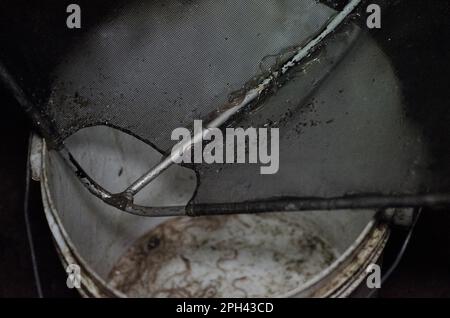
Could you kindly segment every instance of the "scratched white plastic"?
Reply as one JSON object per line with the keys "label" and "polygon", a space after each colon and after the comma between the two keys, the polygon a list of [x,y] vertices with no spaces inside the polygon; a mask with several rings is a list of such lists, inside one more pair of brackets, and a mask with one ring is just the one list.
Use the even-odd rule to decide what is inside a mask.
{"label": "scratched white plastic", "polygon": [[[56,214],[76,254],[95,273],[104,280],[108,280],[108,275],[127,250],[150,231],[169,219],[161,218],[146,218],[125,214],[106,204],[88,192],[56,153],[50,152],[45,159],[45,184]],[[322,211],[288,215],[290,222],[289,229],[298,228],[299,232],[295,238],[306,240],[311,237],[320,237],[325,243],[326,249],[304,250],[295,246],[285,246],[285,251],[292,251],[293,254],[277,263],[269,257],[265,260],[256,252],[263,246],[281,246],[288,236],[271,234],[266,225],[254,226],[248,232],[248,242],[259,241],[254,251],[246,249],[256,257],[244,257],[238,262],[226,264],[232,279],[240,278],[237,269],[243,273],[255,272],[261,279],[271,273],[274,280],[280,283],[286,275],[286,269],[283,264],[293,259],[304,259],[308,257],[304,271],[295,272],[297,279],[293,283],[277,290],[264,290],[261,285],[247,286],[247,291],[256,295],[277,295],[285,293],[287,288],[296,286],[295,290],[301,290],[302,286],[315,279],[328,267],[323,261],[332,250],[337,258],[351,246],[372,219],[373,211]],[[118,190],[134,176],[132,170],[146,169],[148,160],[157,160],[161,155],[137,139],[107,127],[95,127],[82,131],[69,140],[69,146],[85,169],[100,181],[111,185],[111,190]],[[189,200],[195,185],[195,178],[190,170],[177,166],[173,166],[161,176],[157,183],[153,183],[140,194],[141,203],[150,204],[156,202],[160,204],[169,203],[183,204]],[[257,270],[250,264],[257,259],[260,264]],[[230,288],[222,290],[224,294],[230,295]],[[219,275],[222,270],[218,269],[210,275]],[[233,296],[242,296],[243,291],[237,291]],[[236,227],[237,232],[246,231],[241,227]],[[280,225],[272,225],[272,229],[280,229]],[[130,169],[130,158],[134,165]],[[106,168],[99,170],[99,164]],[[228,288],[234,282],[229,280]],[[221,257],[216,254],[216,261]],[[119,180],[111,184],[111,180]],[[305,271],[312,271],[311,275]],[[207,232],[202,236],[206,238]]]}

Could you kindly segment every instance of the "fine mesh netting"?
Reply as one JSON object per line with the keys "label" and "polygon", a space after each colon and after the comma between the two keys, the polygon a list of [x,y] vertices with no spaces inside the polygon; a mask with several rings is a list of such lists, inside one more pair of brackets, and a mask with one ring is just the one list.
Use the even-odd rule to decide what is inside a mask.
{"label": "fine mesh netting", "polygon": [[[166,155],[177,142],[170,139],[172,131],[180,127],[192,128],[195,119],[211,120],[242,100],[246,93],[264,79],[280,70],[287,61],[319,34],[339,12],[316,0],[269,0],[265,1],[217,0],[171,0],[140,3],[129,2],[79,38],[65,57],[58,62],[52,74],[53,81],[49,100],[41,111],[49,116],[60,138],[64,139],[82,128],[97,125],[108,125],[134,135]],[[450,191],[450,182],[431,169],[434,153],[424,135],[423,129],[405,102],[404,87],[391,60],[399,61],[398,52],[389,56],[363,27],[348,19],[328,36],[302,61],[276,80],[257,100],[228,121],[222,127],[280,128],[279,169],[276,174],[263,175],[258,164],[195,164],[187,166],[196,171],[198,188],[190,203],[225,203],[266,200],[270,198],[313,197],[329,198],[360,194],[411,194]]]}
{"label": "fine mesh netting", "polygon": [[171,148],[170,134],[176,127],[190,127],[195,119],[205,119],[212,113],[229,102],[246,84],[272,67],[279,55],[287,55],[322,30],[335,11],[315,1],[286,0],[252,1],[228,0],[174,1],[152,1],[124,8],[120,15],[97,27],[81,42],[58,68],[52,96],[48,105],[48,111],[54,117],[56,125],[62,136],[66,137],[80,128],[101,123],[119,127],[136,135],[164,151]]}

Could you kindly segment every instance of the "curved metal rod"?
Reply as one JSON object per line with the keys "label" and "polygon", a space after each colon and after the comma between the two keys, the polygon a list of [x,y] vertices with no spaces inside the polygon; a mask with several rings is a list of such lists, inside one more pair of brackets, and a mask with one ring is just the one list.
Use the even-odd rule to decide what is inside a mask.
{"label": "curved metal rod", "polygon": [[[189,208],[183,206],[169,207],[151,207],[141,206],[134,204],[134,196],[171,166],[188,151],[197,143],[201,142],[209,133],[210,129],[220,127],[238,112],[259,98],[263,92],[267,89],[282,76],[309,56],[316,47],[339,26],[355,9],[363,0],[351,0],[342,11],[335,15],[322,31],[314,38],[296,52],[292,58],[288,61],[277,71],[272,73],[255,87],[247,92],[243,98],[230,108],[220,114],[206,126],[204,130],[194,136],[190,141],[178,146],[177,151],[172,151],[170,155],[164,158],[156,165],[130,185],[123,193],[112,194],[97,183],[87,174],[74,158],[68,149],[63,144],[60,148],[60,152],[62,156],[89,191],[100,199],[109,204],[124,211],[135,215],[148,216],[195,215],[205,214],[209,214],[207,209],[211,209],[211,214],[229,214],[231,206],[241,213],[246,213],[269,212],[266,205],[260,206],[257,201],[253,204],[245,203],[238,203],[218,205],[201,205],[198,210],[189,204]],[[281,202],[276,199],[277,205]]]}
{"label": "curved metal rod", "polygon": [[442,194],[399,195],[376,195],[368,194],[353,196],[347,196],[331,198],[322,198],[318,197],[308,198],[275,198],[263,201],[257,201],[230,203],[206,204],[191,204],[187,206],[187,215],[191,216],[212,215],[243,214],[259,213],[280,212],[316,211],[325,210],[365,209],[376,210],[383,210],[389,208],[435,207],[450,206],[450,193],[444,193]]}
{"label": "curved metal rod", "polygon": [[186,215],[186,210],[185,206],[163,207],[141,207],[133,203],[133,197],[131,197],[125,193],[114,194],[105,189],[89,176],[79,164],[64,144],[58,152],[61,156],[66,164],[71,168],[78,178],[87,189],[91,193],[106,203],[128,213],[139,216],[155,217],[168,216],[175,216]]}
{"label": "curved metal rod", "polygon": [[405,196],[391,196],[367,195],[355,197],[325,198],[276,198],[264,201],[209,204],[191,204],[187,206],[161,207],[147,207],[134,204],[134,195],[172,165],[176,156],[180,156],[203,136],[208,133],[210,128],[219,127],[240,110],[253,101],[278,78],[300,62],[327,36],[334,31],[359,4],[363,0],[352,0],[341,12],[337,14],[322,32],[294,55],[278,72],[273,73],[255,88],[249,91],[240,103],[224,112],[211,122],[203,132],[193,138],[193,142],[181,146],[179,151],[164,159],[155,167],[136,181],[122,193],[112,194],[97,183],[85,172],[62,142],[58,139],[51,126],[47,126],[48,122],[35,111],[23,91],[6,70],[0,62],[0,79],[5,83],[19,103],[31,117],[43,136],[52,144],[56,144],[62,157],[75,173],[86,188],[94,195],[106,203],[124,211],[135,215],[152,217],[189,215],[190,216],[245,213],[282,212],[295,212],[307,210],[328,210],[362,208],[374,209],[392,207],[435,206],[440,205],[450,205],[450,194],[429,194]]}
{"label": "curved metal rod", "polygon": [[228,121],[231,117],[250,104],[258,99],[263,92],[267,89],[280,77],[284,75],[290,70],[311,54],[314,49],[328,36],[337,29],[363,0],[351,0],[340,12],[333,17],[322,32],[297,51],[295,55],[281,67],[279,71],[273,72],[266,78],[260,82],[258,86],[250,90],[245,94],[244,98],[235,105],[219,115],[212,121],[211,121],[203,131],[195,135],[188,141],[181,145],[174,151],[160,162],[130,185],[124,192],[132,196],[136,194],[140,191],[172,165],[173,165],[177,158],[182,158],[185,153],[190,150],[193,145],[202,141],[204,137],[208,135],[211,128],[218,128]]}
{"label": "curved metal rod", "polygon": [[329,198],[275,198],[263,201],[256,201],[229,203],[205,204],[198,204],[192,203],[186,206],[172,206],[152,207],[142,206],[134,204],[132,199],[125,192],[117,194],[112,194],[100,186],[86,174],[67,149],[63,147],[63,150],[59,152],[74,171],[85,186],[90,192],[108,204],[134,215],[150,217],[177,216],[196,216],[242,214],[248,214],[278,212],[294,212],[307,211],[357,209],[375,209],[382,210],[388,208],[408,208],[420,206],[425,207],[450,206],[450,193],[436,194],[406,195],[392,196],[394,195],[364,195]]}

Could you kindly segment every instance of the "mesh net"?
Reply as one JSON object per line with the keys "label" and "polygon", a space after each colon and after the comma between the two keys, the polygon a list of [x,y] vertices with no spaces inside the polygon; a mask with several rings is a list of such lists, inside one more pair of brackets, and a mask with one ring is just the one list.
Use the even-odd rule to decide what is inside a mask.
{"label": "mesh net", "polygon": [[247,83],[271,67],[277,56],[288,54],[296,47],[303,44],[324,27],[335,11],[313,1],[242,1],[238,0],[202,1],[175,1],[154,1],[123,9],[120,15],[94,29],[57,69],[53,92],[46,111],[52,115],[62,136],[66,137],[82,127],[99,124],[106,124],[119,127],[143,139],[162,151],[168,151],[173,144],[170,139],[171,131],[178,127],[190,127],[195,119],[205,119],[241,91]]}
{"label": "mesh net", "polygon": [[[64,139],[82,128],[97,125],[108,125],[134,135],[167,155],[176,142],[171,140],[172,130],[181,127],[191,128],[195,119],[211,119],[243,96],[248,89],[279,68],[302,47],[321,32],[338,11],[323,2],[311,0],[246,0],[170,0],[126,4],[83,35],[53,70],[50,98],[40,111],[49,116],[60,137]],[[382,50],[374,38],[351,21],[347,21],[321,43],[317,50],[276,82],[263,97],[226,123],[225,127],[279,128],[280,136],[278,174],[262,175],[259,164],[195,164],[189,166],[197,172],[199,186],[191,203],[227,203],[281,197],[337,197],[352,194],[408,194],[450,191],[450,180],[443,177],[448,171],[448,150],[442,150],[448,143],[448,134],[433,123],[448,112],[435,103],[433,115],[428,114],[409,96],[416,96],[410,78],[410,69],[419,63],[408,65],[400,53],[409,40],[402,35]],[[436,145],[436,136],[444,143]]]}

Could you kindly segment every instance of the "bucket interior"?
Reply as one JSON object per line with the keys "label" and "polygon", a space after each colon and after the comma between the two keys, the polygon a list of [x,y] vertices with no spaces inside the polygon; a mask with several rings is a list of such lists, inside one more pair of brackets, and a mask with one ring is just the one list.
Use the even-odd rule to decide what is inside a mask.
{"label": "bucket interior", "polygon": [[[300,288],[319,275],[352,245],[373,217],[374,211],[328,211],[255,215],[203,217],[191,219],[186,217],[166,218],[147,218],[126,214],[106,204],[88,192],[56,152],[50,151],[46,157],[44,172],[52,206],[77,254],[102,279],[110,282],[110,286],[131,296],[182,297],[212,296],[223,297],[263,297],[283,295]],[[67,142],[69,148],[88,174],[113,193],[121,191],[162,157],[160,153],[134,137],[108,127],[100,126],[83,129],[71,137]],[[186,204],[192,196],[196,185],[196,174],[187,168],[174,165],[139,194],[135,201],[140,204],[153,206]]]}

